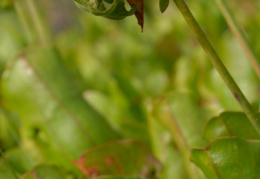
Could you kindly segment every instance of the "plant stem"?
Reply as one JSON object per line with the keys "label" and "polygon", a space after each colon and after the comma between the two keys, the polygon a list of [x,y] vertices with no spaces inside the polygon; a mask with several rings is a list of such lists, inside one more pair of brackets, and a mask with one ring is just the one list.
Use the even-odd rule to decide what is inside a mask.
{"label": "plant stem", "polygon": [[260,64],[255,55],[251,49],[248,43],[244,34],[238,25],[231,13],[224,0],[216,0],[217,3],[219,7],[231,30],[234,34],[238,40],[245,52],[248,57],[249,60],[259,79],[260,79]]}
{"label": "plant stem", "polygon": [[250,104],[228,71],[220,59],[211,45],[203,31],[202,31],[200,27],[195,19],[184,1],[185,0],[174,0],[175,3],[187,22],[191,28],[195,33],[197,38],[204,50],[208,56],[211,62],[218,72],[224,81],[231,91],[235,98],[238,102],[247,116],[253,126],[260,136],[260,125],[258,117],[257,117],[255,112]]}
{"label": "plant stem", "polygon": [[198,172],[194,166],[190,161],[190,155],[191,151],[186,139],[172,113],[169,105],[166,99],[164,98],[163,98],[153,106],[152,114],[162,126],[170,132],[172,140],[176,146],[176,147],[182,158],[183,164],[187,174],[190,179],[196,179],[200,178],[200,176]]}
{"label": "plant stem", "polygon": [[20,1],[22,0],[16,0],[15,3],[15,8],[21,20],[23,25],[26,32],[29,43],[33,44],[44,45],[44,46],[52,44],[51,35],[49,28],[46,22],[42,17],[40,13],[40,10],[37,5],[35,1],[36,0],[26,0]]}
{"label": "plant stem", "polygon": [[49,28],[47,24],[44,20],[40,14],[40,10],[37,5],[35,1],[36,0],[26,0],[27,6],[32,18],[33,23],[35,26],[36,31],[39,38],[40,44],[45,45],[47,45],[51,43],[51,36],[49,30]]}
{"label": "plant stem", "polygon": [[32,23],[30,21],[28,17],[28,14],[26,12],[26,8],[22,7],[24,6],[21,2],[20,0],[16,0],[15,2],[14,0],[14,5],[16,12],[18,15],[24,29],[25,34],[28,42],[30,44],[36,44],[36,37],[32,27],[31,28]]}

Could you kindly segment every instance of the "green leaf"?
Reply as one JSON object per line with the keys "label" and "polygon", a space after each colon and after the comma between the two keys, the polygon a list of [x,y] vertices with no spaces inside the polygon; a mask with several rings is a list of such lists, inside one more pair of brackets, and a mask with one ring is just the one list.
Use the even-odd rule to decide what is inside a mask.
{"label": "green leaf", "polygon": [[82,155],[78,160],[74,162],[79,169],[83,172],[85,176],[92,178],[106,176],[149,176],[146,178],[154,178],[158,176],[160,167],[160,163],[153,157],[149,149],[145,144],[130,139],[128,140],[113,141],[89,150],[82,154]]}
{"label": "green leaf", "polygon": [[163,13],[167,8],[169,4],[169,0],[160,0],[159,3],[160,1],[159,5],[160,7],[160,11]]}
{"label": "green leaf", "polygon": [[143,106],[143,97],[140,91],[133,84],[131,80],[129,79],[130,77],[117,73],[116,72],[113,76],[117,82],[118,87],[119,87],[124,95],[128,102],[128,108],[124,117],[124,119],[121,123],[121,125],[123,132],[124,136],[127,138],[135,139],[144,142],[149,143],[149,135],[147,127],[146,117],[146,112]]}
{"label": "green leaf", "polygon": [[21,148],[14,148],[10,150],[9,150],[4,153],[3,153],[0,151],[2,154],[1,158],[0,159],[0,178],[12,179],[18,179],[23,173],[27,172],[32,169],[36,162],[32,157],[28,151]]}
{"label": "green leaf", "polygon": [[29,152],[20,148],[15,148],[4,153],[4,157],[0,158],[0,165],[6,166],[13,170],[13,172],[17,173],[18,174],[22,174],[32,169],[32,168],[35,164],[35,162],[33,158],[31,157]]}
{"label": "green leaf", "polygon": [[33,170],[25,174],[20,178],[22,179],[64,179],[65,177],[64,175],[58,167],[51,165],[46,165],[42,164],[42,165],[37,166],[33,168]]}
{"label": "green leaf", "polygon": [[259,171],[260,163],[260,140],[245,140],[234,137],[229,138],[223,138],[213,141],[208,145],[206,149],[202,150],[198,149],[194,149],[192,152],[191,161],[193,161],[197,166],[201,168],[207,178],[212,179],[226,179],[230,178],[241,179],[247,178],[249,179],[258,178],[260,175],[260,169]]}
{"label": "green leaf", "polygon": [[7,0],[1,0],[0,3],[0,20],[1,24],[0,33],[0,40],[1,38],[0,45],[0,76],[1,76],[4,69],[4,66],[7,61],[8,60],[13,56],[19,52],[23,46],[24,40],[21,29],[22,28],[17,17],[17,14],[12,11],[7,10],[5,11],[1,11],[1,3],[5,4],[11,1]]}
{"label": "green leaf", "polygon": [[2,151],[0,147],[0,152],[1,156],[0,161],[0,178],[16,179],[18,179],[18,177],[17,173],[16,173],[14,168],[10,162],[9,163],[8,159],[5,158],[5,156]]}
{"label": "green leaf", "polygon": [[123,107],[118,105],[114,99],[111,99],[111,96],[108,95],[99,91],[89,90],[84,92],[84,98],[91,106],[108,119],[110,123],[114,128],[119,130],[120,128],[119,124],[120,124],[122,116],[123,111],[122,109]]}
{"label": "green leaf", "polygon": [[3,150],[8,150],[8,149],[16,146],[20,143],[19,138],[19,120],[12,114],[0,107],[0,148]]}
{"label": "green leaf", "polygon": [[9,166],[6,166],[0,165],[0,178],[7,179],[17,179],[17,178],[12,171]]}
{"label": "green leaf", "polygon": [[[205,140],[209,142],[210,141],[218,137],[229,136],[237,136],[241,138],[248,139],[260,139],[260,137],[256,131],[251,124],[249,120],[244,113],[240,112],[223,112],[219,117],[215,117],[208,121],[203,131],[203,136]],[[256,114],[260,117],[260,113]]]}
{"label": "green leaf", "polygon": [[16,112],[20,117],[23,124],[22,133],[23,140],[28,149],[34,152],[44,156],[47,161],[58,163],[62,163],[67,162],[74,158],[78,158],[82,152],[89,148],[99,145],[111,140],[121,138],[111,127],[104,118],[95,111],[82,97],[82,93],[74,83],[70,75],[62,63],[58,53],[54,49],[48,48],[44,49],[36,48],[27,51],[17,59],[10,61],[7,68],[4,72],[1,83],[1,87],[4,103],[8,109]]}

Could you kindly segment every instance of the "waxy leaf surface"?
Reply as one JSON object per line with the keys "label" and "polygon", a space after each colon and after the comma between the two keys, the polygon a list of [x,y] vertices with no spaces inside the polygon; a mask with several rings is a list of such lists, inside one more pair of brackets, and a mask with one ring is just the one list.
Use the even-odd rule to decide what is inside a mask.
{"label": "waxy leaf surface", "polygon": [[210,143],[209,144],[206,149],[195,149],[192,151],[192,155],[191,159],[197,166],[201,168],[207,178],[212,179],[242,179],[246,178],[251,179],[255,179],[259,178],[260,174],[260,140],[247,140],[241,139],[234,137],[226,137],[228,138],[223,138],[215,140]]}
{"label": "waxy leaf surface", "polygon": [[[247,117],[244,113],[240,112],[223,112],[219,117],[215,117],[208,121],[205,127],[204,126],[203,135],[204,139],[208,141],[208,142],[218,137],[229,136],[235,136],[246,139],[260,139],[260,137],[255,130]],[[260,113],[256,114],[260,117]]]}

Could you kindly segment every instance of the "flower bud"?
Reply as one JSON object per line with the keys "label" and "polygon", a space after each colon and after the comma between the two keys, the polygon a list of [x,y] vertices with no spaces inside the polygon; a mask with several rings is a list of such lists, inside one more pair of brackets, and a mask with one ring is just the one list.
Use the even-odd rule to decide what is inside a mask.
{"label": "flower bud", "polygon": [[110,19],[119,20],[131,15],[133,15],[137,10],[139,6],[138,4],[133,5],[129,11],[125,9],[125,4],[124,0],[74,0],[74,1],[77,6],[78,7],[83,10],[91,13],[97,16],[102,16]]}

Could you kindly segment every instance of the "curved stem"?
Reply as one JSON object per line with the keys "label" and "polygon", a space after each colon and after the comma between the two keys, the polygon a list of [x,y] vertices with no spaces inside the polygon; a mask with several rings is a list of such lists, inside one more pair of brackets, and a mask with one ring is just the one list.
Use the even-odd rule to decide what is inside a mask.
{"label": "curved stem", "polygon": [[21,20],[28,38],[30,44],[48,45],[52,45],[52,41],[51,34],[49,28],[47,24],[40,14],[40,10],[37,5],[35,1],[36,0],[26,0],[20,1],[22,0],[16,0],[15,3],[15,8],[19,17]]}
{"label": "curved stem", "polygon": [[51,36],[49,30],[49,28],[47,24],[43,18],[40,13],[40,10],[37,5],[35,1],[36,0],[26,0],[27,5],[29,12],[30,12],[33,23],[35,26],[36,32],[38,36],[40,44],[45,45],[47,45],[51,43]]}
{"label": "curved stem", "polygon": [[15,2],[14,0],[14,5],[16,12],[19,17],[20,20],[23,27],[24,32],[27,40],[29,44],[36,44],[36,35],[33,29],[32,24],[30,20],[26,11],[28,10],[24,7],[24,3],[23,5],[20,0],[16,0]]}
{"label": "curved stem", "polygon": [[184,167],[189,178],[190,179],[199,179],[201,178],[198,171],[197,170],[191,162],[190,160],[190,156],[191,150],[184,135],[177,122],[171,111],[170,107],[166,99],[162,97],[153,107],[152,114],[159,123],[167,130],[168,130],[171,135],[172,139],[178,150],[182,159]]}
{"label": "curved stem", "polygon": [[175,3],[187,22],[191,28],[195,33],[197,38],[204,50],[208,56],[211,62],[214,66],[236,99],[240,105],[258,134],[260,134],[260,127],[259,118],[257,117],[255,112],[250,104],[236,83],[220,59],[211,45],[203,31],[202,31],[200,27],[195,19],[184,1],[185,0],[174,0]]}
{"label": "curved stem", "polygon": [[260,80],[260,64],[255,55],[251,49],[244,34],[238,25],[224,1],[225,0],[216,0],[217,3],[219,7],[231,30],[234,34],[238,40],[245,52],[250,62],[258,77]]}

